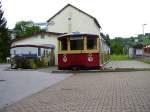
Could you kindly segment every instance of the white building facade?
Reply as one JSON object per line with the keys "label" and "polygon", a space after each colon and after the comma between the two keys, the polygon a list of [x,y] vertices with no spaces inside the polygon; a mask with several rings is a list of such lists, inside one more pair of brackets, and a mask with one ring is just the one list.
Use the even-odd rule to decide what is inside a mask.
{"label": "white building facade", "polygon": [[87,33],[100,35],[100,28],[101,28],[97,20],[92,16],[71,5],[69,4],[67,5],[61,10],[52,17],[46,22],[48,22],[48,26],[47,31],[53,32],[64,33],[78,32]]}

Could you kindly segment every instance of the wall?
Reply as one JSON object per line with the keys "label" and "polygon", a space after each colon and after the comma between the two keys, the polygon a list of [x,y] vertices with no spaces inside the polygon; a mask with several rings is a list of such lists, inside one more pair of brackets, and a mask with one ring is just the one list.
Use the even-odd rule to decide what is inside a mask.
{"label": "wall", "polygon": [[143,55],[143,49],[136,49],[136,55]]}
{"label": "wall", "polygon": [[70,6],[69,6],[65,9],[50,21],[48,27],[48,31],[55,32],[63,33],[67,33],[69,30],[68,19],[69,17],[73,18],[71,20],[71,32],[79,32],[90,33],[99,35],[100,33],[100,29],[99,29],[94,21],[94,19],[88,16],[81,12]]}
{"label": "wall", "polygon": [[128,54],[130,58],[133,58],[134,56],[134,48],[129,48],[129,51],[128,49],[129,54]]}

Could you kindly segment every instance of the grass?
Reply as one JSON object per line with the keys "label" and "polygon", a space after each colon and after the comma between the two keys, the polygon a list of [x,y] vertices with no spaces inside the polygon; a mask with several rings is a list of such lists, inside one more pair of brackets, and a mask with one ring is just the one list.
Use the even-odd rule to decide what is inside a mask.
{"label": "grass", "polygon": [[139,59],[141,60],[138,60],[147,64],[150,64],[150,60]]}
{"label": "grass", "polygon": [[142,62],[149,64],[150,64],[150,61],[146,60],[145,60]]}
{"label": "grass", "polygon": [[116,61],[126,60],[130,60],[128,56],[129,55],[111,55],[111,60]]}

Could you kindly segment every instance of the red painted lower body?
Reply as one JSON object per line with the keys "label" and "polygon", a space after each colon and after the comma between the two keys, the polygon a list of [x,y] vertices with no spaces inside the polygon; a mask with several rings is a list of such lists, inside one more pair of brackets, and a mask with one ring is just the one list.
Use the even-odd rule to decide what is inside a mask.
{"label": "red painted lower body", "polygon": [[61,69],[71,69],[75,68],[82,69],[99,69],[100,67],[100,61],[99,63],[100,57],[99,53],[93,53],[90,55],[86,53],[84,54],[65,54],[67,55],[59,54],[58,57],[58,68]]}

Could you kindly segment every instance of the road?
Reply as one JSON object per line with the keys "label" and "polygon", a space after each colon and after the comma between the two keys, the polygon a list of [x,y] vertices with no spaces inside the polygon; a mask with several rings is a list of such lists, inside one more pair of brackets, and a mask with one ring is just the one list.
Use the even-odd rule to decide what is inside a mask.
{"label": "road", "polygon": [[150,112],[150,72],[148,71],[141,71],[139,72],[120,72],[94,73],[90,73],[74,74],[73,76],[66,79],[42,91],[28,97],[12,105],[2,109],[0,112]]}
{"label": "road", "polygon": [[41,72],[37,71],[28,70],[20,71],[22,70],[14,71],[9,71],[8,68],[9,65],[7,64],[1,64],[0,67],[0,108],[1,108],[8,105],[13,104],[13,103],[33,94],[38,92],[62,80],[63,80],[68,77],[72,75],[70,74],[54,74]]}

